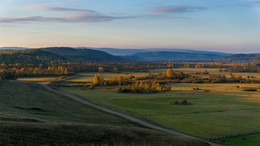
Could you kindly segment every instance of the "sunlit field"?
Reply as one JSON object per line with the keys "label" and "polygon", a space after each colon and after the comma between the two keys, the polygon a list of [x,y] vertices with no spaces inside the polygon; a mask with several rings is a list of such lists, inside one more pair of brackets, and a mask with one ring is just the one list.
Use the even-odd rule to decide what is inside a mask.
{"label": "sunlit field", "polygon": [[[203,76],[215,75],[217,74],[222,75],[227,75],[225,76],[229,77],[231,73],[230,72],[219,72],[219,68],[173,68],[174,71],[181,71],[185,73],[201,73],[206,70],[207,71],[209,72],[209,75],[203,75]],[[253,76],[259,79],[260,79],[260,73],[243,73],[239,72],[241,73],[232,73],[235,76],[241,75],[243,78],[247,78],[249,76]],[[166,72],[167,69],[157,69],[153,70],[150,70],[150,73],[155,73]],[[202,76],[202,75],[198,75],[198,76]]]}
{"label": "sunlit field", "polygon": [[[80,77],[68,80],[65,82],[91,82],[93,81],[93,77],[96,75],[101,75],[101,74],[97,72],[95,73],[80,73]],[[120,75],[124,76],[135,75],[137,77],[143,76],[147,74],[146,72],[126,72],[122,73],[102,73],[102,77],[106,80],[111,79],[114,75],[115,77]]]}
{"label": "sunlit field", "polygon": [[22,81],[37,82],[43,82],[54,81],[60,78],[58,77],[21,77],[16,80]]}

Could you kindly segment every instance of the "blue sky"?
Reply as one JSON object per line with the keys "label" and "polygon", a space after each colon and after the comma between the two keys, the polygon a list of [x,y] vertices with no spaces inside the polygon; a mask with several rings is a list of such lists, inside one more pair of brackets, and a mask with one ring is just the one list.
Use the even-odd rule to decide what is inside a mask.
{"label": "blue sky", "polygon": [[260,0],[162,0],[65,0],[0,0],[0,47],[12,46],[27,47],[69,46],[74,47],[82,46],[91,47],[137,48],[179,48],[240,53],[260,53]]}

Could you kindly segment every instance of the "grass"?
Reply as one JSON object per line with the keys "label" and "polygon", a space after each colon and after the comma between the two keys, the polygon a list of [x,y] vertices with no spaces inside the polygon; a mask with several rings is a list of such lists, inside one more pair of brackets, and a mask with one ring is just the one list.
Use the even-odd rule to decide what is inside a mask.
{"label": "grass", "polygon": [[254,135],[241,136],[232,138],[227,138],[214,141],[216,142],[232,146],[256,146],[260,144],[260,134],[252,134]]}
{"label": "grass", "polygon": [[[255,102],[260,102],[260,99],[258,98],[260,95],[260,90],[252,92],[247,92],[242,89],[247,88],[256,88],[260,89],[260,84],[254,84],[242,83],[244,84],[238,83],[221,83],[216,84],[212,83],[202,84],[184,83],[180,83],[176,84],[171,84],[173,92],[174,91],[181,91],[194,92],[192,88],[194,88],[195,87],[201,89],[198,91],[194,93],[202,93],[204,89],[205,90],[210,90],[211,93],[217,95],[224,95],[237,96],[248,97],[246,98],[241,98],[241,100],[243,100]],[[236,87],[240,86],[239,87],[239,88]]]}
{"label": "grass", "polygon": [[43,82],[54,81],[60,78],[57,76],[53,76],[55,77],[21,77],[16,80],[22,81],[35,82]]}
{"label": "grass", "polygon": [[124,145],[175,145],[185,146],[189,145],[206,146],[206,143],[195,140],[190,140],[182,137],[169,135],[164,133],[159,132],[147,129],[134,127],[130,128],[115,126],[111,126],[91,124],[83,124],[85,125],[77,124],[53,124],[17,123],[2,123],[1,121],[0,145],[7,145],[5,144],[14,145],[116,145],[114,146]]}
{"label": "grass", "polygon": [[[103,73],[101,74],[97,72],[93,72],[95,73],[80,73],[81,76],[80,77],[68,80],[65,82],[90,82],[92,81],[94,76],[99,74],[100,75],[106,80],[111,79],[114,75],[115,77],[120,75],[125,76],[133,75],[137,77],[139,77],[149,74],[145,72],[128,72],[128,74],[123,73],[125,72],[117,73]],[[173,68],[174,71],[181,71],[185,73],[201,73],[206,70],[210,73],[207,75],[195,75],[197,76],[204,77],[208,77],[211,75],[217,75],[215,74],[221,75],[225,75],[229,78],[230,77],[230,73],[228,72],[219,72],[219,69],[217,68]],[[231,73],[235,76],[241,75],[243,78],[247,78],[247,76],[252,76],[257,77],[254,79],[260,79],[260,73]],[[152,69],[154,70],[150,70],[149,73],[159,73],[166,72],[167,69]]]}
{"label": "grass", "polygon": [[[185,73],[201,73],[205,71],[206,69],[209,73],[209,75],[196,75],[198,76],[202,76],[207,77],[211,75],[217,75],[215,74],[222,75],[226,75],[226,77],[230,77],[230,72],[219,72],[219,68],[173,68],[174,71],[181,71]],[[255,79],[260,79],[260,73],[232,73],[236,78],[239,74],[240,75],[244,78],[247,78],[249,76],[253,76],[257,78]],[[150,73],[157,73],[166,72],[166,69],[153,69],[155,70],[150,70]]]}
{"label": "grass", "polygon": [[[80,87],[75,87],[71,88],[67,87],[59,87],[56,89],[76,95],[84,99],[89,100],[95,103],[104,105],[115,110],[119,110],[133,115],[159,125],[178,131],[192,135],[206,138],[246,132],[260,130],[260,98],[260,90],[259,92],[260,84],[232,84],[171,84],[173,90],[165,93],[151,94],[127,94],[117,93],[114,88],[98,88],[94,90],[84,90]],[[97,73],[82,73],[80,77],[65,81],[65,84],[76,83],[90,82]],[[221,74],[229,76],[229,73],[219,73],[217,69],[193,69],[179,68],[175,70],[193,73],[208,70],[210,74]],[[178,106],[170,105],[169,103],[176,100],[181,101],[185,99],[194,105]],[[82,115],[78,112],[78,118],[72,120],[69,116],[60,120],[60,122],[65,121],[81,123],[83,122]],[[108,120],[109,126],[120,125],[133,127],[133,124],[124,121],[112,123],[109,116]],[[243,77],[254,76],[258,79],[260,78],[260,73],[232,73],[236,76],[241,74]],[[237,145],[241,142],[235,138],[225,139],[225,144]],[[103,73],[102,76],[106,79],[119,75],[128,76],[123,73],[119,74],[115,73]],[[246,138],[242,143],[254,144],[256,138],[260,139],[258,134],[254,139]],[[258,91],[243,91],[242,88],[258,88]],[[164,72],[167,70],[152,70],[149,72],[154,73]],[[148,73],[128,73],[137,76],[142,76]],[[57,119],[48,116],[47,121],[52,120],[57,121]],[[22,110],[30,110],[35,109],[35,107],[28,107]],[[89,123],[99,121],[97,117],[95,120],[86,121]],[[33,120],[31,118],[23,118],[24,121]],[[200,90],[191,90],[195,87],[202,89]],[[199,76],[206,77],[210,75],[201,75]],[[204,92],[204,90],[210,90],[210,92]],[[107,122],[103,122],[102,125],[107,124]],[[69,100],[63,97],[58,97],[60,98]],[[61,109],[61,112],[67,110]],[[236,87],[240,85],[240,89]],[[38,118],[44,119],[42,116]],[[40,107],[40,109],[45,109]],[[97,113],[93,111],[92,113]]]}
{"label": "grass", "polygon": [[57,122],[82,122],[106,124],[113,124],[117,123],[121,125],[124,123],[129,124],[129,122],[123,119],[107,114],[98,111],[78,103],[59,95],[48,92],[40,85],[29,83],[24,83],[16,81],[1,82],[0,87],[0,109],[1,113],[13,115],[18,115],[22,117],[28,117],[28,118],[45,120]]}
{"label": "grass", "polygon": [[101,74],[97,72],[93,72],[95,73],[82,73],[81,72],[80,77],[72,79],[65,81],[66,82],[91,82],[93,81],[93,77],[96,75],[100,75],[101,76],[106,80],[110,79],[114,76],[116,77],[120,75],[122,76],[126,76],[133,75],[137,77],[140,77],[145,75],[148,73],[140,72],[128,72],[127,74],[123,73],[103,73]]}
{"label": "grass", "polygon": [[[129,113],[157,124],[163,126],[182,132],[197,136],[204,137],[206,138],[226,135],[231,134],[247,132],[256,130],[260,130],[260,103],[252,100],[246,100],[253,97],[239,96],[241,92],[232,92],[232,94],[236,94],[236,96],[232,95],[226,95],[221,92],[217,93],[205,93],[202,91],[194,91],[189,88],[189,90],[172,91],[164,93],[152,94],[129,94],[117,93],[116,91],[109,89],[81,90],[81,88],[68,88],[64,87],[58,89],[62,91],[74,94],[84,99],[113,108],[125,111]],[[181,101],[185,99],[194,104],[189,106],[176,106],[168,104],[171,101]],[[184,85],[183,89],[188,87],[184,86],[190,84],[178,84],[178,88]],[[214,89],[214,83],[209,89]]]}
{"label": "grass", "polygon": [[162,145],[208,145],[205,143],[197,140],[193,140],[156,131],[144,128],[129,121],[113,115],[98,111],[94,109],[71,100],[63,96],[49,92],[39,84],[17,81],[0,81],[0,145]]}

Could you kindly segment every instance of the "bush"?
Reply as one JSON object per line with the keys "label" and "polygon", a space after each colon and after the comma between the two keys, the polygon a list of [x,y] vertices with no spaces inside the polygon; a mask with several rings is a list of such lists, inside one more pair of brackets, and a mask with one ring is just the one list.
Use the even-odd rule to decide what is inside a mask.
{"label": "bush", "polygon": [[190,103],[185,99],[184,100],[180,102],[178,101],[173,101],[175,102],[171,101],[170,104],[173,105],[193,105]]}

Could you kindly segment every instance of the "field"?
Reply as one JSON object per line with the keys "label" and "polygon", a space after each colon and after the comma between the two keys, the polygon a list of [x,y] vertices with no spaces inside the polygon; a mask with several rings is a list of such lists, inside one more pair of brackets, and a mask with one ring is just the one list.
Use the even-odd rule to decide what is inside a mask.
{"label": "field", "polygon": [[[59,90],[77,95],[90,101],[128,112],[133,115],[152,121],[159,125],[163,126],[182,132],[206,138],[226,135],[230,134],[247,132],[249,131],[260,130],[260,102],[253,102],[246,100],[247,97],[224,95],[219,95],[195,92],[183,91],[171,91],[166,93],[150,94],[128,94],[118,93],[110,89],[82,90],[79,88],[68,88],[64,87],[59,89]],[[170,105],[170,101],[181,101],[185,99],[192,103],[194,105],[180,106]]]}
{"label": "field", "polygon": [[18,81],[0,81],[0,139],[0,145],[123,145],[127,144],[138,145],[156,145],[163,144],[167,145],[171,144],[176,145],[207,145],[204,143],[196,140],[192,140],[185,138],[147,129],[116,116],[101,112],[73,101],[63,96],[46,91],[42,86],[35,83],[31,83]]}
{"label": "field", "polygon": [[224,143],[230,145],[245,146],[255,146],[259,145],[260,141],[259,136],[260,138],[260,134],[253,134],[255,135],[241,136],[232,138],[228,138],[215,141],[219,143]]}
{"label": "field", "polygon": [[23,77],[16,79],[20,81],[37,82],[43,82],[54,81],[58,79],[60,77],[54,76],[56,77]]}
{"label": "field", "polygon": [[[215,74],[222,75],[226,75],[228,78],[230,75],[230,73],[228,72],[219,72],[219,68],[177,68],[172,70],[177,71],[183,71],[185,73],[201,73],[206,70],[209,72],[209,75],[204,75],[202,76],[206,77],[210,75],[217,75]],[[235,76],[241,75],[243,78],[247,78],[247,76],[253,76],[259,79],[260,79],[260,73],[231,73]],[[154,73],[166,72],[166,69],[156,69],[149,72]],[[201,76],[203,75],[199,75],[197,76]]]}
{"label": "field", "polygon": [[[148,73],[140,72],[128,72],[126,73],[102,73],[102,77],[106,80],[110,79],[114,76],[116,77],[120,75],[124,76],[135,75],[137,77],[143,76],[147,74]],[[65,82],[88,82],[92,81],[94,76],[100,74],[98,73],[80,73],[80,77],[68,80]]]}
{"label": "field", "polygon": [[[19,78],[18,81],[8,81],[0,82],[0,112],[0,121],[1,123],[0,130],[7,134],[2,135],[0,141],[8,142],[23,143],[21,139],[26,140],[32,140],[32,144],[36,144],[36,139],[43,144],[64,144],[69,141],[73,144],[88,144],[94,141],[95,144],[109,144],[120,145],[128,143],[136,145],[142,145],[159,144],[157,143],[184,145],[188,143],[195,145],[201,145],[200,142],[174,136],[166,135],[163,133],[141,127],[128,121],[112,115],[104,113],[80,104],[64,97],[47,91],[37,83],[57,80],[59,77],[39,77],[35,78]],[[171,83],[172,91],[150,94],[134,94],[130,93],[126,94],[117,92],[117,86],[105,87],[97,87],[93,90],[85,89],[82,87],[53,87],[61,91],[73,94],[92,102],[122,112],[124,112],[157,125],[198,137],[207,138],[243,133],[260,130],[260,84],[246,83],[220,83],[216,84],[210,83],[197,84],[191,83]],[[254,145],[259,142],[259,134],[215,140],[217,142],[236,146],[243,144]],[[77,77],[58,84],[82,84],[93,81],[93,76],[100,73],[82,73]],[[229,77],[230,73],[219,72],[218,69],[199,69],[179,68],[174,70],[189,73],[200,73],[205,70],[209,71],[209,75],[198,74],[198,76],[207,77],[213,74],[223,74]],[[118,75],[127,76],[132,75],[139,77],[149,74],[144,72],[131,72],[127,73],[102,73],[101,75],[106,80]],[[259,80],[260,74],[254,73],[232,73],[236,76],[241,74],[243,77],[254,76]],[[186,100],[192,105],[173,105],[169,102],[182,101]],[[257,88],[259,91],[244,91],[243,87],[250,87]],[[157,73],[164,72],[167,70],[151,70],[150,73]],[[44,131],[34,138],[34,133],[38,131]],[[113,135],[107,139],[103,137],[109,133]],[[15,133],[11,131],[25,131],[21,133]],[[140,139],[140,134],[145,137]],[[200,90],[192,90],[197,87]],[[85,134],[90,132],[91,130],[91,134]],[[22,135],[30,135],[27,137]],[[52,135],[53,139],[48,135]]]}
{"label": "field", "polygon": [[[146,120],[150,122],[178,131],[200,137],[207,138],[247,132],[260,130],[260,91],[248,92],[250,91],[243,91],[241,88],[248,87],[260,88],[260,84],[239,83],[215,84],[207,83],[203,84],[181,83],[171,84],[172,88],[170,92],[151,94],[130,94],[118,93],[116,90],[117,87],[100,87],[93,90],[82,90],[82,87],[76,87],[72,88],[66,87],[60,87],[56,89],[73,94],[85,99],[108,107],[113,109],[122,111]],[[74,82],[91,81],[95,73],[90,74],[86,73],[80,77],[69,81]],[[172,101],[181,101],[185,99],[193,105],[179,106],[168,104]],[[259,79],[260,74],[252,73],[232,73],[236,75],[242,75],[243,77],[254,76]],[[187,72],[201,72],[206,69],[185,69],[176,69],[175,70]],[[219,73],[217,69],[207,69],[212,74],[224,74],[229,75],[229,73]],[[113,76],[117,76],[117,74],[108,73],[104,74],[105,79],[111,78]],[[137,76],[142,76],[148,73],[128,73]],[[151,73],[165,72],[165,70],[152,70]],[[201,89],[199,90],[193,90],[194,87]],[[244,140],[249,143],[250,139]]]}

